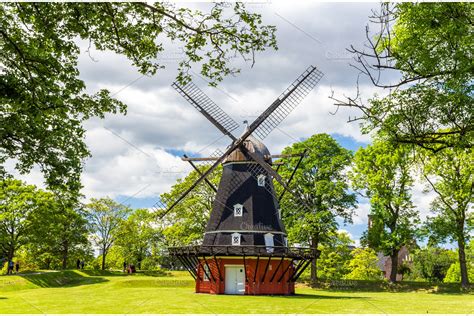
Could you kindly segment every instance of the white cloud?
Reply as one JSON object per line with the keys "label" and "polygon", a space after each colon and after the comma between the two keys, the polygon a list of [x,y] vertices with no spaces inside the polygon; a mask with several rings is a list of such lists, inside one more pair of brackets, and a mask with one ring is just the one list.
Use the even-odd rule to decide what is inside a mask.
{"label": "white cloud", "polygon": [[367,225],[368,223],[368,216],[370,212],[370,204],[368,200],[366,199],[359,199],[359,204],[358,204],[354,214],[353,221],[354,224],[357,225],[363,224]]}

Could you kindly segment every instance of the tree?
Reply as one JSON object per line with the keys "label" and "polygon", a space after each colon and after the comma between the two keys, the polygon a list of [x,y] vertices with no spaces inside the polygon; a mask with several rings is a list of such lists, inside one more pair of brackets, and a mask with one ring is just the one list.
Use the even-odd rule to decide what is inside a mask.
{"label": "tree", "polygon": [[91,199],[90,203],[86,205],[87,218],[92,232],[92,237],[95,244],[100,250],[102,257],[102,262],[101,269],[105,270],[106,257],[108,252],[111,247],[117,240],[117,234],[120,226],[130,212],[129,208],[116,202],[109,198],[102,198],[100,199]]}
{"label": "tree", "polygon": [[467,286],[469,282],[465,251],[466,245],[474,228],[474,214],[472,210],[474,199],[474,149],[456,148],[448,148],[433,154],[426,152],[422,153],[423,165],[423,176],[428,184],[428,188],[434,191],[437,196],[431,205],[431,209],[435,216],[428,218],[428,230],[431,238],[436,241],[444,241],[448,240],[455,241],[458,246],[458,260],[460,265],[461,277],[461,282],[463,286]]}
{"label": "tree", "polygon": [[49,208],[42,209],[38,212],[34,213],[31,220],[32,224],[32,228],[29,236],[29,240],[31,251],[39,256],[44,256],[49,253],[49,259],[58,258],[61,263],[62,269],[67,269],[71,253],[78,255],[87,247],[89,243],[87,238],[88,234],[86,215],[78,207],[76,202],[67,199],[66,195],[55,195],[54,199]]}
{"label": "tree", "polygon": [[352,258],[348,265],[350,272],[345,277],[346,279],[357,280],[374,280],[381,279],[382,274],[381,270],[377,267],[378,260],[377,256],[374,250],[370,248],[357,248],[352,251]]}
{"label": "tree", "polygon": [[33,225],[33,220],[34,214],[50,207],[53,201],[53,194],[40,190],[32,185],[28,185],[19,180],[11,179],[4,179],[0,184],[0,245],[8,260],[12,260],[17,250],[28,242]]}
{"label": "tree", "polygon": [[[362,120],[364,132],[376,130],[388,140],[393,142],[414,144],[432,151],[438,151],[444,148],[459,147],[472,148],[474,137],[473,82],[472,75],[474,68],[472,61],[472,24],[474,9],[470,3],[382,3],[380,12],[371,16],[371,26],[375,26],[376,32],[372,34],[367,26],[366,31],[368,44],[363,50],[352,46],[349,50],[353,53],[356,62],[353,66],[375,86],[392,92],[386,96],[375,96],[367,102],[363,101],[358,89],[357,94],[353,97],[341,100],[335,98],[336,105],[360,109],[361,116],[355,120]],[[391,79],[395,77],[401,78],[395,82],[388,82],[387,78]]]}
{"label": "tree", "polygon": [[[215,193],[207,183],[202,183],[195,188],[185,199],[174,207],[173,212],[169,213],[165,218],[162,232],[167,246],[182,246],[197,243],[202,240],[206,225],[211,212],[215,197]],[[174,201],[200,177],[197,171],[193,171],[183,179],[181,179],[171,188],[170,192],[164,193],[161,197],[161,199]],[[218,186],[222,172],[222,167],[219,166],[207,179],[215,186]]]}
{"label": "tree", "polygon": [[390,280],[395,283],[398,266],[398,254],[401,247],[411,244],[415,237],[416,224],[418,223],[418,213],[412,204],[410,190],[412,186],[413,180],[410,174],[411,161],[409,156],[410,152],[406,147],[392,145],[383,141],[375,140],[373,144],[358,150],[354,158],[354,166],[350,176],[354,187],[362,195],[370,199],[370,221],[368,230],[363,238],[363,243],[390,256],[392,269],[390,275]]}
{"label": "tree", "polygon": [[352,257],[351,253],[354,243],[346,232],[337,232],[331,235],[326,242],[322,243],[320,247],[321,254],[318,260],[318,277],[323,279],[336,280],[341,279],[350,272],[348,264]]}
{"label": "tree", "polygon": [[[307,149],[307,155],[302,161],[294,176],[291,186],[301,199],[296,199],[290,194],[285,194],[281,202],[282,216],[289,233],[289,239],[294,242],[310,244],[312,248],[318,248],[319,244],[329,235],[336,232],[338,226],[336,216],[342,217],[346,222],[351,222],[353,209],[356,203],[355,194],[348,192],[348,183],[345,172],[352,160],[352,153],[338,144],[332,137],[326,134],[315,134],[309,138],[284,149],[283,154],[291,154],[302,153]],[[298,162],[298,157],[294,158],[283,158],[283,164],[280,169],[282,177],[289,179]],[[311,264],[311,278],[314,283],[317,278],[316,258]],[[303,203],[305,207],[292,207]]]}
{"label": "tree", "polygon": [[418,279],[422,279],[430,281],[436,281],[440,282],[444,279],[451,264],[455,262],[455,252],[437,247],[428,246],[428,247],[415,251],[413,255],[413,266],[411,270],[411,277],[416,280]]}
{"label": "tree", "polygon": [[154,222],[153,220],[154,216],[146,209],[138,209],[133,211],[127,219],[121,223],[117,233],[116,247],[117,246],[121,248],[124,260],[128,262],[136,262],[138,269],[141,269],[141,262],[151,254],[151,249],[158,236],[157,229],[153,227]]}
{"label": "tree", "polygon": [[198,64],[202,75],[210,79],[212,84],[219,82],[227,75],[237,73],[239,69],[233,68],[230,62],[233,57],[240,56],[253,64],[255,53],[270,48],[276,48],[275,27],[262,25],[261,16],[247,11],[242,3],[236,3],[227,11],[224,3],[216,3],[209,13],[177,7],[173,4],[159,2],[150,3],[0,3],[0,102],[2,106],[0,113],[0,174],[6,173],[3,164],[9,158],[17,159],[16,170],[27,174],[35,164],[39,166],[48,185],[52,188],[79,190],[83,159],[90,154],[84,141],[84,129],[81,123],[92,117],[103,117],[107,113],[125,112],[126,105],[115,99],[106,88],[88,95],[85,82],[79,78],[78,59],[80,51],[78,39],[87,41],[99,50],[108,50],[126,56],[142,75],[153,75],[164,66],[155,59],[165,48],[164,42],[170,40],[180,45],[183,52],[178,71],[178,79],[183,82],[189,79],[190,66]]}

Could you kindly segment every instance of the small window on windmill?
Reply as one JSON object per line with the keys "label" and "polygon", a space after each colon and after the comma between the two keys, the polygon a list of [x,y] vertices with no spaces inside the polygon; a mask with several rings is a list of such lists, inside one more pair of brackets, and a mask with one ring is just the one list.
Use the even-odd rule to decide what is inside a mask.
{"label": "small window on windmill", "polygon": [[237,233],[233,233],[231,236],[231,241],[233,246],[237,246],[241,244],[241,234]]}
{"label": "small window on windmill", "polygon": [[210,271],[209,267],[206,265],[204,265],[203,268],[204,268],[203,279],[205,281],[209,281]]}
{"label": "small window on windmill", "polygon": [[243,213],[243,205],[241,204],[235,204],[234,207],[234,217],[242,217]]}
{"label": "small window on windmill", "polygon": [[260,174],[257,178],[258,187],[259,186],[264,187],[265,185],[266,176],[262,174]]}
{"label": "small window on windmill", "polygon": [[284,246],[287,247],[288,247],[288,241],[287,237],[283,237],[284,242]]}
{"label": "small window on windmill", "polygon": [[273,249],[274,243],[274,235],[270,233],[268,233],[264,235],[266,250],[269,253],[273,253],[274,247]]}
{"label": "small window on windmill", "polygon": [[278,212],[278,218],[281,219],[281,210],[279,207]]}

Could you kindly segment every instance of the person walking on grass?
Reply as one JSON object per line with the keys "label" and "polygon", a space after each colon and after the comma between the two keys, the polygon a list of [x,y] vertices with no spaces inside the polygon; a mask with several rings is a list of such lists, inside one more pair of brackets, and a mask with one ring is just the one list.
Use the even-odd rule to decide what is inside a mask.
{"label": "person walking on grass", "polygon": [[83,259],[81,262],[81,268],[83,271],[84,267],[85,264]]}
{"label": "person walking on grass", "polygon": [[14,265],[13,260],[9,260],[8,265],[7,271],[7,275],[9,274],[13,274]]}
{"label": "person walking on grass", "polygon": [[20,266],[18,260],[15,265],[16,274],[18,274]]}
{"label": "person walking on grass", "polygon": [[76,268],[79,269],[80,269],[80,265],[81,263],[80,259],[77,259],[76,264]]}

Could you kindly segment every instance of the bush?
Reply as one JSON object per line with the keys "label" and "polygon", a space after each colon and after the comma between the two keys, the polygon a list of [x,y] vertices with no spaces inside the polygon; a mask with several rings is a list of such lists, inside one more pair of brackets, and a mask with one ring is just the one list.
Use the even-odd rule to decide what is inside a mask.
{"label": "bush", "polygon": [[[450,266],[443,281],[443,282],[448,283],[457,283],[461,282],[461,277],[460,266],[459,262],[455,262]],[[469,262],[468,263],[467,267],[468,269],[468,277],[470,282],[474,282],[474,264]]]}
{"label": "bush", "polygon": [[146,257],[141,263],[141,269],[143,270],[156,271],[160,270],[159,260],[154,257]]}
{"label": "bush", "polygon": [[377,256],[374,250],[369,248],[357,248],[352,251],[353,260],[352,258],[348,265],[351,272],[346,275],[344,279],[357,280],[378,280],[382,279],[382,272],[379,268],[377,264],[378,260]]}

